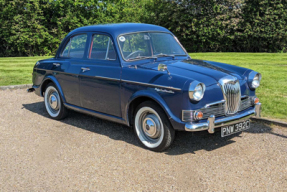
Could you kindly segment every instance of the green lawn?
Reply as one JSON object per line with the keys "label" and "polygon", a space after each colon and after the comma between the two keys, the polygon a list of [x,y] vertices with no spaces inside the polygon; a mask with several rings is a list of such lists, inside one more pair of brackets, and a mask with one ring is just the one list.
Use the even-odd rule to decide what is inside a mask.
{"label": "green lawn", "polygon": [[0,60],[0,86],[10,85],[27,84],[31,84],[32,82],[32,77],[33,67],[37,61],[42,59],[51,58],[49,57],[1,57]]}
{"label": "green lawn", "polygon": [[[287,54],[279,53],[190,53],[191,57],[197,59],[209,60],[227,63],[256,70],[262,74],[262,82],[257,91],[257,95],[263,104],[263,117],[268,117],[287,120]],[[0,86],[7,85],[26,84],[30,84],[32,76],[31,75],[34,64],[39,60],[50,57],[16,57],[14,58],[0,58]]]}

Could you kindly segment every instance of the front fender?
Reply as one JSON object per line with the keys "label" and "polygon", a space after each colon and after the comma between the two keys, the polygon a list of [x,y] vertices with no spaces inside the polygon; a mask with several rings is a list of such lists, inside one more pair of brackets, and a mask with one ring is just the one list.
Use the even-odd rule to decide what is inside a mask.
{"label": "front fender", "polygon": [[164,100],[156,91],[152,90],[142,90],[135,92],[130,98],[127,104],[126,103],[125,111],[127,123],[129,124],[129,108],[131,103],[136,99],[141,97],[145,97],[150,99],[154,101],[159,105],[161,106],[161,107],[165,112],[168,118],[173,125],[174,120],[175,121],[179,123],[181,122],[179,118],[174,115],[170,109],[167,104]]}
{"label": "front fender", "polygon": [[42,93],[45,91],[43,90],[44,88],[47,84],[48,83],[51,81],[54,83],[60,94],[62,98],[64,103],[66,103],[66,100],[62,89],[58,81],[55,77],[51,75],[47,75],[43,80],[40,87],[41,93],[40,91],[42,97],[43,95]]}

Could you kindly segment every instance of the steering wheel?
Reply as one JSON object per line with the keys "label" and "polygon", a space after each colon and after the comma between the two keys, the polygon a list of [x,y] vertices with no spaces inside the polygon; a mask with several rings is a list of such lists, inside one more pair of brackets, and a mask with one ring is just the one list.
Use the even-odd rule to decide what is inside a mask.
{"label": "steering wheel", "polygon": [[136,51],[135,51],[129,54],[126,58],[127,59],[131,58],[134,54],[140,53],[144,53],[143,52],[142,50],[138,50]]}

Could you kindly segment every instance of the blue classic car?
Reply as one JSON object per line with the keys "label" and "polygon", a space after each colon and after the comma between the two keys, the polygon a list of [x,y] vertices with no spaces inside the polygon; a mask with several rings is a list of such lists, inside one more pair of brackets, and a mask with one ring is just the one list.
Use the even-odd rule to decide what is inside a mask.
{"label": "blue classic car", "polygon": [[225,136],[250,128],[250,116],[260,116],[261,104],[255,94],[255,90],[260,84],[261,74],[248,69],[222,63],[191,59],[176,37],[168,29],[155,25],[131,23],[87,26],[76,29],[69,33],[62,42],[54,58],[38,61],[35,65],[33,71],[33,87],[28,91],[34,91],[38,96],[43,96],[46,109],[50,117],[59,120],[67,116],[67,108],[133,127],[135,134],[139,141],[145,148],[155,151],[162,151],[171,145],[175,136],[175,131],[207,131],[214,134],[215,128],[221,128],[221,137]]}

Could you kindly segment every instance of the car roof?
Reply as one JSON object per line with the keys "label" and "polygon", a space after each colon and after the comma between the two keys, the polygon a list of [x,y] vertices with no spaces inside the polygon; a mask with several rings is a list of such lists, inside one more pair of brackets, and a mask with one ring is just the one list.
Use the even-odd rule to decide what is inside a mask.
{"label": "car roof", "polygon": [[103,32],[108,33],[113,36],[116,37],[121,34],[134,32],[145,31],[153,31],[166,32],[171,33],[169,30],[163,27],[155,25],[150,24],[136,23],[118,23],[114,24],[104,24],[87,26],[81,27],[74,30],[69,33],[69,35],[76,33],[83,32]]}

